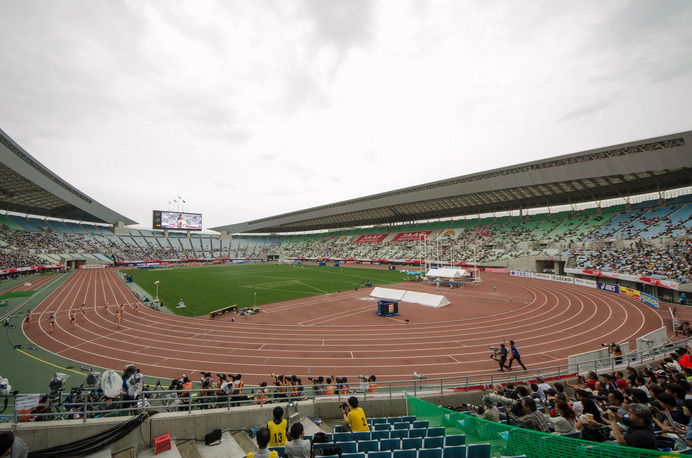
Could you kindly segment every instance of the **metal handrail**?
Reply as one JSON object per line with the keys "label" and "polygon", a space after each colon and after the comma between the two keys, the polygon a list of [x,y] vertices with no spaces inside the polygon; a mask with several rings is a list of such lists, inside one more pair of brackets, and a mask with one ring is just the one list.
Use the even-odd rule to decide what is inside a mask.
{"label": "metal handrail", "polygon": [[[242,388],[242,394],[227,393],[221,394],[219,388],[182,390],[164,390],[159,387],[144,391],[134,399],[96,399],[103,394],[87,389],[68,392],[59,391],[38,396],[47,400],[37,411],[29,414],[13,409],[20,394],[8,394],[9,404],[13,411],[12,418],[3,416],[2,420],[18,423],[31,417],[30,421],[37,421],[57,419],[82,419],[85,423],[88,419],[109,416],[135,415],[141,411],[186,411],[223,408],[230,409],[237,406],[258,405],[269,403],[290,403],[295,401],[340,400],[350,396],[356,396],[363,399],[402,396],[406,392],[415,396],[433,394],[443,395],[461,391],[468,392],[477,389],[487,389],[496,383],[518,383],[535,379],[540,374],[547,380],[558,380],[571,377],[591,371],[602,372],[606,369],[613,371],[631,364],[640,364],[658,359],[666,355],[674,348],[688,345],[690,338],[641,351],[584,362],[559,365],[538,370],[498,374],[494,373],[429,379],[419,379],[399,381],[379,382],[376,393],[368,392],[367,387],[361,384],[344,387],[337,384],[333,395],[323,394],[327,385],[306,385],[299,387],[258,386],[246,385]],[[258,389],[267,389],[266,400],[261,399]],[[622,362],[616,365],[616,358]]]}

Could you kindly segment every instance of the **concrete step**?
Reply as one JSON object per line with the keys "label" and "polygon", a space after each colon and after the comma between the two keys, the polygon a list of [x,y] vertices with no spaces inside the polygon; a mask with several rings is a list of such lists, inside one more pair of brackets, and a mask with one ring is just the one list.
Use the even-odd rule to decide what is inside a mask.
{"label": "concrete step", "polygon": [[223,432],[220,444],[212,446],[207,446],[204,441],[197,441],[195,442],[200,458],[241,458],[247,455],[242,448],[231,434],[230,432]]}

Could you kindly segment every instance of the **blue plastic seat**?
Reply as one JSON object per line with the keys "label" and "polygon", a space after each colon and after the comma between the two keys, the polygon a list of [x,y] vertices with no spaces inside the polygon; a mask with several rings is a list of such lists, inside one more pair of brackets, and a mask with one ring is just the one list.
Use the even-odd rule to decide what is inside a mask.
{"label": "blue plastic seat", "polygon": [[387,423],[383,423],[385,424],[376,424],[375,423],[374,428],[376,431],[383,430],[389,431],[392,430],[392,425]]}
{"label": "blue plastic seat", "polygon": [[402,422],[402,417],[388,417],[387,420],[388,423],[391,424]]}
{"label": "blue plastic seat", "polygon": [[363,453],[342,453],[341,458],[366,458],[366,455]]}
{"label": "blue plastic seat", "polygon": [[412,422],[412,428],[426,428],[426,430],[429,426],[429,421],[427,420],[419,420]]}
{"label": "blue plastic seat", "polygon": [[393,458],[417,458],[417,450],[413,449],[409,449],[411,450],[397,450],[393,452]]}
{"label": "blue plastic seat", "polygon": [[423,448],[427,449],[436,448],[443,448],[444,446],[444,437],[443,437],[437,436],[439,437],[425,437],[423,440]]}
{"label": "blue plastic seat", "polygon": [[343,442],[335,442],[335,446],[336,445],[341,448],[343,454],[344,453],[356,453],[358,452],[357,447],[357,443],[354,441],[347,441]]}
{"label": "blue plastic seat", "polygon": [[402,439],[402,444],[401,448],[404,449],[417,449],[415,450],[422,448],[423,442],[422,438],[406,438]]}
{"label": "blue plastic seat", "polygon": [[488,442],[487,444],[471,444],[467,446],[467,458],[490,458],[491,446]]}
{"label": "blue plastic seat", "polygon": [[396,430],[405,429],[410,429],[411,427],[411,423],[407,422],[398,422],[393,424],[393,428]]}
{"label": "blue plastic seat", "polygon": [[443,458],[466,458],[467,452],[467,447],[464,445],[459,445],[455,446],[445,446],[443,450]]}
{"label": "blue plastic seat", "polygon": [[390,433],[390,438],[400,438],[398,439],[408,438],[409,430],[407,429],[401,429],[399,430],[392,430]]}
{"label": "blue plastic seat", "polygon": [[372,425],[387,423],[387,419],[385,418],[379,417],[377,418],[372,418],[369,422],[369,424],[374,424]]}
{"label": "blue plastic seat", "polygon": [[351,432],[335,432],[334,435],[334,441],[337,442],[347,442],[352,440],[352,436]]}
{"label": "blue plastic seat", "polygon": [[393,439],[384,439],[380,440],[380,451],[392,451],[396,450],[401,449],[401,440],[392,438]]}
{"label": "blue plastic seat", "polygon": [[419,450],[418,451],[418,458],[442,458],[442,448],[423,448]]}
{"label": "blue plastic seat", "polygon": [[365,440],[367,441],[372,439],[370,431],[361,431],[357,432],[353,432],[352,435],[352,439],[356,441],[356,442]]}
{"label": "blue plastic seat", "polygon": [[362,440],[357,443],[358,452],[368,453],[374,451],[380,451],[379,447],[380,443],[376,440]]}
{"label": "blue plastic seat", "polygon": [[445,432],[445,428],[443,427],[430,427],[432,428],[428,428],[428,437],[433,437],[444,436]]}
{"label": "blue plastic seat", "polygon": [[375,451],[367,453],[367,458],[392,458],[392,451]]}
{"label": "blue plastic seat", "polygon": [[415,428],[409,430],[409,434],[408,436],[409,438],[413,438],[418,437],[423,438],[427,437],[428,433],[427,428]]}
{"label": "blue plastic seat", "polygon": [[466,437],[464,434],[457,434],[453,435],[445,436],[444,443],[445,441],[445,447],[452,446],[465,445],[465,441]]}
{"label": "blue plastic seat", "polygon": [[403,416],[402,419],[402,421],[409,422],[409,423],[413,423],[416,419],[416,417],[414,416]]}
{"label": "blue plastic seat", "polygon": [[374,431],[372,431],[371,436],[372,439],[375,440],[389,439],[390,437],[390,431],[378,430]]}

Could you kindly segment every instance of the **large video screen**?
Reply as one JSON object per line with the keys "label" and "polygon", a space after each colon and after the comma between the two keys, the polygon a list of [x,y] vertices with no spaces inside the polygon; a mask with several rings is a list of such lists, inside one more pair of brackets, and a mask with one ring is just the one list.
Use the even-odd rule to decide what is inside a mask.
{"label": "large video screen", "polygon": [[155,210],[153,213],[153,223],[152,227],[155,229],[170,229],[193,230],[202,230],[202,214],[167,211],[159,211]]}

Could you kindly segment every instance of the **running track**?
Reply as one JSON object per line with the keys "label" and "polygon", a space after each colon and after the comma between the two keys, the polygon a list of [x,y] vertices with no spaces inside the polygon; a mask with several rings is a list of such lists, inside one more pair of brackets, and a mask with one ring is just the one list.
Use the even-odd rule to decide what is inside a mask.
{"label": "running track", "polygon": [[[125,364],[134,363],[146,375],[168,379],[198,372],[242,373],[246,383],[270,382],[270,373],[295,374],[304,379],[308,376],[346,376],[352,380],[359,374],[376,374],[379,381],[410,380],[413,371],[425,374],[428,378],[489,373],[497,370],[497,364],[489,360],[490,348],[509,338],[515,340],[528,371],[566,363],[567,356],[600,348],[602,342],[628,342],[635,349],[635,338],[666,325],[670,326],[667,306],[658,312],[631,298],[579,286],[486,273],[482,284],[469,285],[462,289],[438,291],[451,301],[451,305],[439,309],[400,303],[400,316],[391,318],[376,317],[375,302],[368,297],[370,288],[262,306],[260,314],[230,322],[230,315],[211,320],[207,317],[186,318],[152,310],[142,304],[134,314],[135,297],[112,269],[79,270],[34,310],[32,326],[23,330],[34,343],[56,354],[88,366],[111,368],[120,371]],[[437,293],[431,286],[403,283],[391,287]],[[114,323],[117,304],[128,304],[120,328]],[[48,322],[51,311],[56,314],[56,327],[51,335]],[[71,328],[69,314],[73,308],[78,315],[76,329]],[[87,305],[86,318],[81,317],[81,303]]]}

